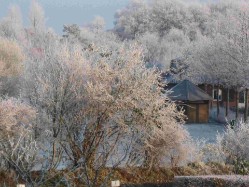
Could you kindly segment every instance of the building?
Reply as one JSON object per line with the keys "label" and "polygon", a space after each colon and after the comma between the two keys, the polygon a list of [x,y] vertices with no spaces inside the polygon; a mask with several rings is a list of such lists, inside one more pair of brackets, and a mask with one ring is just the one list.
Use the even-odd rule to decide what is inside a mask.
{"label": "building", "polygon": [[185,110],[185,114],[187,117],[187,123],[206,123],[210,120],[209,119],[210,104],[212,100],[212,97],[211,97],[201,89],[188,80],[184,80],[170,89],[171,93],[169,94],[169,98],[177,103],[179,107],[181,107]]}
{"label": "building", "polygon": [[[220,85],[218,90],[217,88],[217,85],[203,84],[197,85],[214,99],[212,101],[212,106],[216,106],[218,101],[220,105],[220,106],[225,107],[227,104],[228,102],[229,108],[236,108],[236,103],[238,102],[238,108],[245,108],[246,97],[246,93],[245,90],[240,90],[238,91],[238,95],[236,95],[236,90],[234,89],[229,89]],[[249,94],[247,100],[249,101]],[[236,101],[237,99],[237,102]]]}
{"label": "building", "polygon": [[[198,87],[202,89],[205,92],[211,97],[212,97],[211,107],[215,107],[217,105],[217,101],[221,107],[227,107],[227,102],[230,109],[236,108],[236,98],[237,98],[238,106],[238,108],[242,108],[241,109],[245,108],[246,97],[246,93],[245,90],[239,90],[238,94],[238,98],[236,96],[236,90],[234,89],[228,89],[225,87],[221,85],[219,86],[219,90],[217,89],[217,85],[206,84],[202,83],[204,84],[199,84]],[[182,81],[175,79],[175,75],[171,73],[162,73],[162,82],[166,83],[166,85],[164,88],[165,90],[169,90]],[[248,95],[248,105],[249,103],[249,93]]]}

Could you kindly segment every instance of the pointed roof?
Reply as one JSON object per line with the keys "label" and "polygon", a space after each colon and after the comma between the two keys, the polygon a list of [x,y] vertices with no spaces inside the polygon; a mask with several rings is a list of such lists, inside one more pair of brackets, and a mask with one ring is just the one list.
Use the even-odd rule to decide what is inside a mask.
{"label": "pointed roof", "polygon": [[190,101],[199,101],[208,100],[212,100],[212,99],[208,94],[198,87],[188,80],[184,80],[172,88],[170,91],[172,91],[169,95],[169,97],[173,100]]}

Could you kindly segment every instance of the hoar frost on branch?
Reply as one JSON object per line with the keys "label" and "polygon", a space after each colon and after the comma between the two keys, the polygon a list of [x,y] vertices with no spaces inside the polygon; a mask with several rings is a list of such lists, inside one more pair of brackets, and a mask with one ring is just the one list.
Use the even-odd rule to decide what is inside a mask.
{"label": "hoar frost on branch", "polygon": [[[162,94],[158,81],[159,73],[156,69],[147,69],[142,58],[142,52],[137,45],[124,44],[109,54],[108,48],[95,47],[90,51],[83,51],[80,46],[68,44],[54,43],[55,47],[46,49],[43,60],[38,63],[34,60],[26,64],[26,95],[39,112],[40,123],[37,128],[37,135],[42,138],[43,128],[52,131],[51,139],[53,154],[52,165],[58,163],[57,159],[63,156],[71,161],[70,168],[82,170],[84,175],[78,179],[93,185],[99,170],[104,169],[107,163],[115,167],[126,161],[128,165],[142,159],[144,165],[151,167],[158,164],[166,158],[173,157],[180,159],[184,148],[181,143],[189,136],[181,125],[183,121],[183,113],[178,111],[175,104]],[[124,155],[114,162],[116,155],[122,148]],[[95,173],[94,178],[91,173]]]}

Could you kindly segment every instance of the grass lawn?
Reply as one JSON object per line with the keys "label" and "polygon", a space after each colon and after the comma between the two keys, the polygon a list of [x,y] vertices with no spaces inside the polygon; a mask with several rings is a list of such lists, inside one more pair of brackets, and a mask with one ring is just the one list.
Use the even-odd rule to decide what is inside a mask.
{"label": "grass lawn", "polygon": [[225,125],[217,123],[209,123],[205,124],[187,124],[183,126],[188,130],[188,131],[193,139],[204,139],[209,143],[215,143],[216,141],[216,136],[219,132],[220,134],[224,133],[225,127],[226,129]]}

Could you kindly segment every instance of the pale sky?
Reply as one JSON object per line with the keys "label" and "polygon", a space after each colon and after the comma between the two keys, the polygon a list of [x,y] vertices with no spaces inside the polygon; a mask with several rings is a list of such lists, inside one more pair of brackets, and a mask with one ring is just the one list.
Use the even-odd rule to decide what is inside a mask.
{"label": "pale sky", "polygon": [[[47,20],[47,26],[53,28],[57,33],[62,33],[63,28],[63,24],[72,24],[74,23],[82,26],[94,19],[95,16],[101,16],[105,19],[106,23],[107,29],[113,28],[114,15],[117,10],[122,8],[127,5],[130,0],[36,0],[41,4],[44,9]],[[24,24],[27,24],[29,8],[31,0],[0,0],[0,18],[6,15],[9,5],[14,4],[19,5],[22,11],[24,22]],[[184,0],[187,1],[217,1],[215,0]]]}
{"label": "pale sky", "polygon": [[[70,24],[75,23],[80,25],[84,25],[94,19],[95,16],[102,16],[106,20],[107,28],[108,29],[113,27],[114,15],[117,10],[123,7],[128,4],[129,0],[36,0],[43,6],[47,20],[47,26],[54,28],[55,31],[62,34],[63,24]],[[8,7],[12,4],[19,5],[22,11],[25,25],[27,24],[27,20],[29,8],[31,0],[0,0],[0,18],[7,14]]]}

